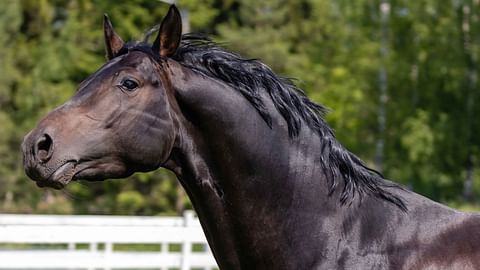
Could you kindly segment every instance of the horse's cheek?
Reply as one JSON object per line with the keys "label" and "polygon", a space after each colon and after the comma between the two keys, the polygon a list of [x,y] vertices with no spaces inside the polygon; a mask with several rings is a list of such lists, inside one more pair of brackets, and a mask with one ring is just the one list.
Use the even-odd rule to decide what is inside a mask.
{"label": "horse's cheek", "polygon": [[146,170],[152,170],[156,169],[168,159],[172,150],[175,139],[175,133],[170,121],[165,121],[161,128],[156,128],[142,134],[136,139],[142,143],[132,143],[127,146],[133,149],[128,149],[125,153],[136,153],[136,157],[130,157]]}
{"label": "horse's cheek", "polygon": [[175,133],[173,127],[171,127],[162,130],[162,136],[156,141],[151,143],[153,143],[157,145],[156,149],[156,153],[152,153],[151,157],[156,157],[155,160],[157,166],[159,166],[165,162],[168,158],[169,157],[172,150],[175,139]]}

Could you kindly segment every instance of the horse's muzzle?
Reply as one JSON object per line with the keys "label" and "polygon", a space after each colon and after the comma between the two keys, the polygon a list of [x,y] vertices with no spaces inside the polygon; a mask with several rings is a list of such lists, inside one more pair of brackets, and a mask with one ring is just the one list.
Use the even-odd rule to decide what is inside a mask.
{"label": "horse's muzzle", "polygon": [[30,133],[26,135],[22,144],[23,162],[25,173],[41,187],[52,187],[58,189],[63,188],[71,179],[70,174],[75,169],[76,162],[70,161],[48,162],[51,160],[54,150],[53,135],[44,132],[39,135],[36,133]]}

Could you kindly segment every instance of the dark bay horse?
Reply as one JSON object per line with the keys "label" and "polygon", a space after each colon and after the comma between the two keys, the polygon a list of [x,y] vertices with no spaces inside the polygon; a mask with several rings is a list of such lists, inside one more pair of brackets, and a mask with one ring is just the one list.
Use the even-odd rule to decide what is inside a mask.
{"label": "dark bay horse", "polygon": [[159,27],[157,38],[151,46],[145,42],[125,42],[115,33],[109,20],[105,16],[104,29],[108,62],[83,82],[70,100],[49,114],[25,137],[22,147],[26,173],[40,186],[47,186],[59,189],[75,179],[96,180],[125,177],[137,171],[150,171],[163,166],[175,173],[193,203],[220,269],[480,269],[480,216],[458,212],[418,195],[384,179],[341,145],[323,119],[324,108],[312,102],[288,80],[277,76],[267,66],[256,60],[246,60],[206,39],[181,34],[181,17],[173,5]]}

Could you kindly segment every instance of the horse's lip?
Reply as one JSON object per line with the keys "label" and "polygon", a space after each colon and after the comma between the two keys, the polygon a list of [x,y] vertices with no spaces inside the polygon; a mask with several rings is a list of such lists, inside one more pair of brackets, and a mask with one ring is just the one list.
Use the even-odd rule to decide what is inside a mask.
{"label": "horse's lip", "polygon": [[72,182],[73,177],[75,174],[75,170],[77,163],[77,162],[73,160],[69,160],[60,166],[44,181],[38,181],[36,182],[39,187],[46,187],[44,186],[51,187],[57,189],[61,189],[65,187],[71,180]]}
{"label": "horse's lip", "polygon": [[72,180],[77,180],[82,179],[82,173],[92,168],[91,164],[91,160],[81,160],[77,165],[75,173],[72,178]]}

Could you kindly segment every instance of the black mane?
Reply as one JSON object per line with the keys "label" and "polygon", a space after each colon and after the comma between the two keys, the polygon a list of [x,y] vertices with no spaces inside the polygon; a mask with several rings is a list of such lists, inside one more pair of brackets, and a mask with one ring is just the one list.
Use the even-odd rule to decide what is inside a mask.
{"label": "black mane", "polygon": [[[265,106],[261,93],[265,90],[272,100],[275,106],[288,125],[289,136],[293,138],[298,136],[303,123],[319,135],[322,147],[321,160],[325,176],[330,180],[329,193],[333,193],[343,178],[343,187],[340,198],[342,204],[352,201],[357,193],[360,197],[366,194],[371,194],[394,204],[406,212],[406,206],[402,199],[387,190],[389,188],[401,188],[400,186],[385,180],[379,172],[369,168],[357,157],[346,149],[336,140],[333,130],[328,126],[323,117],[326,112],[326,108],[313,102],[306,97],[303,91],[295,86],[291,79],[278,76],[266,65],[255,59],[245,59],[236,54],[221,47],[206,37],[188,34],[183,36],[180,46],[172,58],[185,66],[198,71],[210,77],[221,80],[239,91],[254,107],[271,128],[272,123],[271,114]],[[127,44],[125,50],[121,50],[119,55],[131,50],[138,50],[148,53],[159,61],[159,56],[154,54],[146,42]]]}

